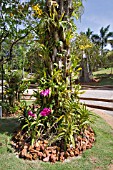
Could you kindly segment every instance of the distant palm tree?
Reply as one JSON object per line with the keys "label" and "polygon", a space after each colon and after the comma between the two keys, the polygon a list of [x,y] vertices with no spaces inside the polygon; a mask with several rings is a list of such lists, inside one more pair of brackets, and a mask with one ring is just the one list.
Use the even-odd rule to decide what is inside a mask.
{"label": "distant palm tree", "polygon": [[108,39],[112,37],[113,37],[113,32],[109,32],[109,29],[110,25],[108,25],[108,26],[104,28],[102,27],[100,30],[100,35],[96,34],[93,34],[91,38],[94,43],[100,45],[101,49],[101,55],[103,55],[103,51],[104,47],[108,44]]}
{"label": "distant palm tree", "polygon": [[90,28],[89,27],[85,33],[88,38],[91,39],[93,31],[92,32]]}

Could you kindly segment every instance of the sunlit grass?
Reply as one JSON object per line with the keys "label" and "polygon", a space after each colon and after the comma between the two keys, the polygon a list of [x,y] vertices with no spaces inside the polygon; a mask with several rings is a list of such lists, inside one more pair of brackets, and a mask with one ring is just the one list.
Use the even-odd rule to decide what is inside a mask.
{"label": "sunlit grass", "polygon": [[107,75],[112,74],[113,76],[113,67],[111,68],[105,68],[107,69],[103,68],[102,68],[95,72],[93,72],[93,75],[97,77],[97,75],[101,75],[99,76],[103,75]]}

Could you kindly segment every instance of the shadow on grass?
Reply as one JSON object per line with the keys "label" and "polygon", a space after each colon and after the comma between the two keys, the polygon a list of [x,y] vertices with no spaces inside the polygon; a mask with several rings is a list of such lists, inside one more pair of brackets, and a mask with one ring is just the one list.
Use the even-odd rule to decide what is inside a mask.
{"label": "shadow on grass", "polygon": [[88,83],[83,83],[86,85],[98,86],[102,86],[109,85],[113,86],[113,75],[109,74],[97,74],[92,77],[97,81],[92,81]]}
{"label": "shadow on grass", "polygon": [[16,129],[17,131],[17,129],[19,126],[18,118],[3,118],[1,119],[0,120],[0,134],[7,134],[9,136],[13,134]]}
{"label": "shadow on grass", "polygon": [[100,86],[101,85],[113,85],[113,75],[106,75],[104,74],[100,76],[100,81],[98,82]]}
{"label": "shadow on grass", "polygon": [[98,78],[102,78],[103,77],[104,78],[110,76],[108,74],[104,73],[102,74],[96,74],[95,77]]}

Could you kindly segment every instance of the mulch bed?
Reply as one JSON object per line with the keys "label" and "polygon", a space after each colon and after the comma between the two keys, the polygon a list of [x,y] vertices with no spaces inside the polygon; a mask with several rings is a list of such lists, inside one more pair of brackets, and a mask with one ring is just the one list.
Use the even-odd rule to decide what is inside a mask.
{"label": "mulch bed", "polygon": [[80,155],[81,153],[87,149],[91,149],[95,140],[95,136],[94,132],[90,126],[87,130],[85,129],[83,133],[82,133],[78,136],[76,136],[75,141],[76,145],[75,148],[71,145],[67,145],[65,151],[64,148],[64,140],[61,140],[55,143],[50,146],[49,145],[47,140],[38,140],[33,144],[35,145],[31,146],[26,134],[22,134],[24,133],[21,131],[16,132],[13,137],[11,143],[12,147],[14,148],[16,153],[18,154],[19,158],[21,158],[29,160],[34,160],[38,159],[44,161],[44,162],[48,162],[55,163],[56,161],[60,161],[62,162],[66,159],[71,157],[75,157]]}

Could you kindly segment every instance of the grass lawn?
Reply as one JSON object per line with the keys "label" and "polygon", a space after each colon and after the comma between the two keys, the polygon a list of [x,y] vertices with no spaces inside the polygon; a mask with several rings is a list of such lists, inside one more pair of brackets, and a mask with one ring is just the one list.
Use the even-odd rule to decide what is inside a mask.
{"label": "grass lawn", "polygon": [[106,68],[102,68],[97,71],[93,73],[95,74],[93,75],[101,74],[99,75],[104,74],[112,74],[113,76],[113,68],[108,68],[104,69]]}
{"label": "grass lawn", "polygon": [[96,141],[92,149],[86,150],[82,155],[77,158],[75,158],[64,163],[59,162],[54,164],[41,162],[42,161],[26,161],[22,159],[17,158],[13,152],[9,144],[8,144],[13,132],[16,128],[18,126],[18,122],[17,119],[13,118],[7,118],[0,120],[0,170],[98,170],[107,170],[110,163],[112,162],[113,165],[113,129],[108,125],[107,125],[105,121],[99,117],[97,117],[96,120],[95,124],[92,125],[94,130],[96,134]]}

